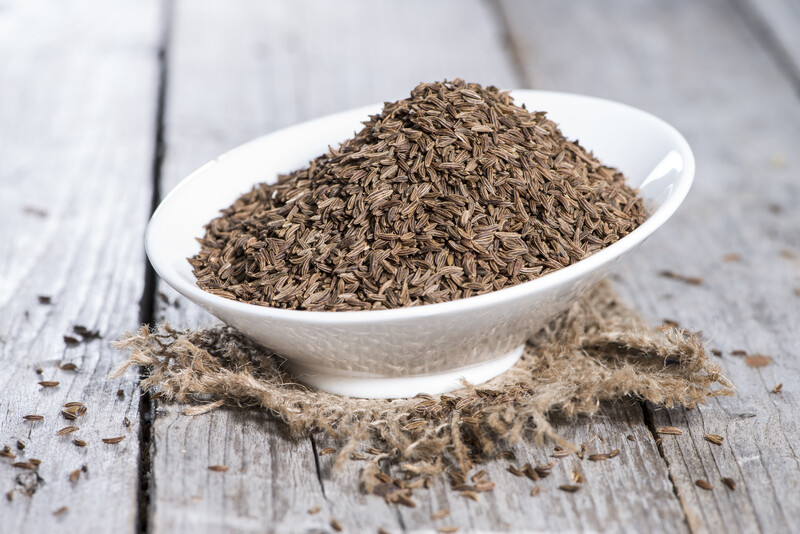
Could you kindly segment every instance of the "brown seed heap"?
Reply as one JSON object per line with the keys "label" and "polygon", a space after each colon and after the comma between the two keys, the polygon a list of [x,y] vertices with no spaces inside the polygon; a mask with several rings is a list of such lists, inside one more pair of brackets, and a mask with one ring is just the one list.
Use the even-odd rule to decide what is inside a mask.
{"label": "brown seed heap", "polygon": [[543,112],[531,112],[514,104],[510,94],[458,80],[418,85],[408,99],[386,104],[379,115],[371,116],[355,137],[310,162],[308,167],[278,178],[277,184],[259,184],[207,225],[200,252],[190,260],[201,288],[219,296],[269,307],[324,311],[386,309],[448,301],[478,295],[525,282],[575,263],[627,235],[646,219],[642,202],[617,170],[605,166],[575,142],[567,140]]}

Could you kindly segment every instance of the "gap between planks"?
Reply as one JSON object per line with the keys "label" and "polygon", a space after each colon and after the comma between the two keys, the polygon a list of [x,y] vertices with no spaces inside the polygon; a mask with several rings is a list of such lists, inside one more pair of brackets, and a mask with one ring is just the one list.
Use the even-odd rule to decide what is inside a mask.
{"label": "gap between planks", "polygon": [[[157,90],[153,155],[151,183],[152,193],[150,204],[150,216],[155,211],[161,199],[161,181],[165,151],[164,122],[168,76],[168,62],[174,9],[172,0],[160,0],[161,24],[157,53],[158,63],[158,86]],[[150,532],[151,499],[150,492],[154,482],[152,468],[151,454],[154,443],[153,437],[154,403],[150,393],[140,389],[139,416],[139,450],[137,488],[136,530],[138,534],[146,534]],[[155,326],[155,303],[158,284],[156,272],[149,261],[145,258],[144,287],[140,305],[140,323],[149,327]],[[139,372],[140,381],[147,377],[147,372],[143,367]]]}

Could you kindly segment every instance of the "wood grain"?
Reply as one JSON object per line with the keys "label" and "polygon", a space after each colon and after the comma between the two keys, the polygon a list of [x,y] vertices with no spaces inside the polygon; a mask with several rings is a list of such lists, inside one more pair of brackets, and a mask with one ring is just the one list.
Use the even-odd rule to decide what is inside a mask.
{"label": "wood grain", "polygon": [[[253,137],[310,118],[372,102],[401,98],[419,81],[456,77],[508,87],[524,86],[595,94],[640,106],[674,123],[689,139],[698,159],[698,177],[684,208],[614,277],[625,297],[654,322],[668,318],[703,333],[738,386],[738,395],[692,410],[662,410],[625,403],[603,407],[595,418],[556,424],[563,436],[601,452],[619,447],[619,457],[597,463],[572,457],[558,461],[536,497],[529,496],[534,482],[509,474],[506,461],[483,465],[498,488],[474,502],[454,493],[443,478],[415,494],[417,508],[397,508],[356,490],[361,464],[353,461],[337,472],[321,449],[339,444],[318,434],[311,440],[291,440],[280,424],[260,413],[225,409],[190,418],[176,405],[157,406],[149,448],[141,449],[136,373],[113,382],[104,378],[120,357],[107,343],[139,323],[146,275],[141,240],[150,206],[158,98],[158,55],[164,14],[155,0],[137,3],[41,0],[0,5],[0,310],[0,448],[8,443],[19,459],[0,458],[0,492],[13,491],[13,500],[0,499],[2,532],[79,531],[89,525],[98,531],[211,532],[331,532],[334,517],[349,531],[431,532],[444,525],[460,525],[461,531],[790,532],[800,519],[798,441],[800,437],[797,353],[800,340],[800,221],[797,147],[800,140],[796,7],[782,0],[649,3],[642,0],[560,4],[511,0],[383,3],[264,2],[176,1],[168,51],[161,194],[202,163]],[[212,318],[159,284],[155,316],[185,327],[208,324]],[[552,445],[519,444],[515,464],[549,462]],[[64,401],[84,401],[88,414],[71,423],[58,415]],[[77,324],[100,332],[100,339],[71,345],[65,339]],[[657,275],[663,269],[705,278],[696,288]],[[577,494],[558,491],[576,469],[586,480]],[[769,355],[771,364],[755,369],[736,350]],[[660,451],[651,432],[666,424],[684,429],[681,436],[660,436]],[[139,464],[149,454],[148,494],[139,494]],[[31,458],[42,459],[37,475],[10,465]],[[73,435],[56,436],[57,430],[72,423],[81,429]],[[720,447],[702,439],[707,432],[725,437]],[[72,483],[68,474],[86,463],[88,470]],[[23,414],[44,414],[43,422],[23,422]],[[449,508],[452,516],[433,521],[430,514]],[[722,476],[736,480],[736,492],[722,485]],[[103,444],[101,438],[126,436],[119,444]],[[40,388],[39,380],[58,380],[56,388]],[[697,478],[711,482],[711,492],[695,486]],[[61,363],[76,363],[77,372],[58,369]],[[71,444],[74,436],[88,441],[86,449]],[[149,514],[137,526],[139,509]],[[733,252],[741,261],[724,261]]]}
{"label": "wood grain", "polygon": [[[484,19],[492,15],[478,2],[467,2],[459,11],[451,3],[425,7],[434,17],[419,21],[420,1],[391,12],[395,22],[383,36],[384,45],[368,45],[370,21],[388,17],[390,11],[372,2],[361,2],[331,6],[317,2],[278,3],[247,2],[232,10],[222,1],[176,3],[169,55],[169,79],[165,120],[166,144],[162,189],[165,193],[193,169],[226,150],[259,135],[313,117],[385,99],[403,97],[419,81],[459,75],[514,86],[513,72],[504,60],[500,39],[493,24],[476,25],[473,39],[454,34],[449,59],[439,55],[409,62],[406,46],[433,46],[436,26],[448,17],[463,25],[475,18]],[[262,426],[253,440],[235,451],[243,458],[251,458],[271,443],[291,474],[281,478],[290,490],[302,480],[302,489],[322,510],[311,517],[306,510],[313,505],[300,498],[288,505],[276,498],[251,503],[239,511],[273,530],[326,529],[333,517],[351,529],[402,528],[397,512],[378,498],[358,494],[358,465],[334,473],[330,468],[331,456],[318,456],[321,478],[317,478],[312,441],[277,440],[277,428],[273,422]],[[192,454],[178,461],[164,443],[185,441],[186,424],[179,408],[169,407],[154,420],[153,478],[155,482],[153,527],[156,533],[203,529],[199,522],[191,522],[192,508],[176,505],[189,485],[188,474],[207,467],[195,464]],[[214,320],[161,284],[157,316],[182,326],[206,324]],[[250,492],[254,481],[243,476],[232,488],[214,488],[215,480],[212,476],[208,490],[221,493],[221,498],[202,502],[207,515],[219,515],[237,503],[239,495]],[[195,418],[199,427],[217,422],[224,429],[206,445],[211,453],[227,446],[222,438],[240,426],[245,415],[212,413]],[[252,525],[235,523],[234,530],[253,530]],[[305,484],[310,475],[317,482],[314,489]],[[402,65],[395,73],[387,67],[394,62]],[[168,476],[170,484],[159,482]]]}
{"label": "wood grain", "polygon": [[[772,51],[725,2],[621,2],[599,5],[588,1],[566,6],[508,1],[502,3],[511,13],[512,34],[534,81],[542,88],[588,93],[615,99],[648,109],[679,127],[694,148],[698,163],[697,180],[686,202],[672,221],[648,241],[616,278],[626,298],[654,322],[667,317],[692,330],[702,330],[710,345],[724,352],[721,362],[738,387],[737,397],[718,400],[696,410],[652,411],[653,427],[672,425],[684,429],[684,436],[663,436],[662,449],[691,529],[696,532],[789,532],[800,519],[800,501],[796,498],[800,469],[797,448],[799,425],[797,349],[800,339],[800,301],[792,288],[800,287],[800,262],[790,257],[800,251],[800,225],[797,147],[800,142],[800,104],[791,83],[771,55]],[[774,363],[759,369],[748,367],[744,358],[730,355],[734,349],[769,355]],[[706,279],[704,284],[696,288],[658,276],[665,269]],[[725,440],[720,448],[702,439],[706,432],[723,435]],[[732,477],[739,486],[734,493],[721,484],[721,477]],[[697,487],[694,482],[702,477],[715,485],[711,493]],[[569,68],[569,58],[584,56],[586,68]],[[742,261],[724,261],[725,254],[740,253]],[[781,381],[784,385],[783,394],[770,392]],[[548,44],[551,53],[544,56],[536,52]],[[570,16],[569,26],[552,23]]]}
{"label": "wood grain", "polygon": [[[223,2],[177,3],[169,56],[169,79],[165,123],[167,135],[162,191],[168,191],[180,178],[223,151],[265,132],[322,114],[385,99],[402,97],[419,81],[454,76],[509,87],[521,85],[502,41],[502,30],[494,10],[475,2],[425,4],[425,17],[419,17],[421,4],[412,2],[388,7],[366,2],[341,4],[334,10],[320,3],[274,4],[244,4],[232,11]],[[276,438],[278,427],[270,423],[253,432],[253,440],[236,449],[226,437],[241,425],[244,415],[231,412],[198,416],[188,423],[177,407],[164,407],[154,425],[154,530],[159,531],[203,530],[202,521],[193,519],[193,511],[202,506],[202,518],[221,517],[233,509],[279,532],[294,523],[323,530],[336,517],[348,531],[373,531],[380,527],[393,531],[425,531],[443,525],[459,525],[462,532],[541,530],[598,530],[635,532],[643,528],[685,531],[684,517],[638,404],[606,408],[599,417],[562,426],[563,433],[580,443],[600,433],[614,439],[633,433],[638,441],[618,443],[624,454],[608,462],[582,466],[593,489],[572,495],[555,489],[570,479],[565,466],[544,483],[541,496],[530,497],[531,482],[508,475],[505,463],[486,466],[499,486],[476,504],[451,491],[444,477],[429,491],[418,491],[418,508],[390,508],[378,497],[358,493],[360,462],[347,463],[341,471],[332,470],[333,455],[319,455],[320,450],[340,445],[323,435],[302,443]],[[283,458],[291,475],[283,477],[289,495],[306,491],[322,510],[309,519],[308,500],[284,501],[269,497],[251,505],[240,497],[255,490],[259,479],[245,476],[231,481],[203,475],[209,493],[219,497],[192,504],[184,498],[196,486],[194,473],[205,471],[210,456],[228,454],[267,470],[274,469],[269,458],[256,459],[268,446],[277,448],[273,456]],[[182,326],[208,324],[212,319],[161,284],[158,317]],[[515,449],[520,458],[544,460],[551,448],[521,445]],[[376,46],[369,21],[391,18],[395,23],[387,26]],[[216,429],[208,440],[196,439],[187,426]],[[201,453],[176,456],[174,443],[189,443]],[[449,518],[435,522],[429,516],[443,506],[453,510]],[[315,453],[320,476],[315,488],[308,478],[315,475],[308,451]],[[253,524],[230,520],[233,530],[250,531]],[[419,52],[436,47],[436,55]],[[339,57],[347,61],[332,67]]]}
{"label": "wood grain", "polygon": [[737,5],[749,26],[756,35],[761,45],[768,48],[776,63],[793,82],[797,91],[800,92],[800,29],[800,4],[791,0],[736,0]]}
{"label": "wood grain", "polygon": [[[516,459],[491,461],[475,470],[485,469],[496,486],[493,492],[481,494],[477,503],[449,489],[449,484],[443,479],[438,479],[428,494],[422,493],[420,510],[401,509],[405,525],[420,528],[425,525],[424,518],[442,508],[451,509],[451,516],[446,520],[435,521],[436,525],[452,524],[461,526],[461,531],[476,532],[687,532],[683,513],[672,490],[665,464],[660,458],[651,434],[645,425],[639,404],[631,401],[605,406],[595,417],[567,421],[554,418],[555,429],[565,438],[587,448],[582,460],[575,454],[557,460],[549,476],[536,482],[511,474],[507,469],[510,464],[519,467],[525,464],[546,465],[553,461],[554,444],[548,443],[538,446],[528,441],[507,449],[515,454]],[[584,480],[579,491],[570,493],[559,490],[560,485],[573,484],[573,471],[579,472]],[[588,459],[588,454],[612,452],[615,448],[620,450],[619,456],[603,461],[594,462]],[[534,486],[540,487],[538,495],[530,495]]]}
{"label": "wood grain", "polygon": [[[105,377],[122,357],[108,346],[109,341],[138,324],[144,284],[145,262],[141,239],[151,202],[151,172],[155,108],[159,15],[156,2],[4,2],[0,11],[0,202],[0,448],[8,444],[18,459],[0,459],[0,529],[4,532],[79,532],[89,524],[98,532],[136,532],[139,445],[138,376],[133,372],[114,382]],[[63,403],[82,401],[89,411],[73,422],[59,416]],[[65,342],[65,334],[80,339],[72,330],[77,324],[99,332],[99,338],[75,344]],[[41,460],[37,473],[13,467],[12,461]],[[80,428],[73,434],[57,436],[56,431],[71,424]],[[43,422],[24,422],[25,414],[42,414]],[[68,474],[84,465],[88,468],[72,483]],[[103,444],[101,438],[125,436],[119,444]],[[36,383],[41,380],[58,381],[58,387],[42,388]],[[73,444],[74,437],[88,442],[84,449]],[[60,370],[64,363],[76,364],[77,370]],[[64,505],[69,509],[57,516],[53,513]],[[17,439],[26,446],[22,452],[16,448]],[[39,295],[51,298],[50,303],[40,302]]]}

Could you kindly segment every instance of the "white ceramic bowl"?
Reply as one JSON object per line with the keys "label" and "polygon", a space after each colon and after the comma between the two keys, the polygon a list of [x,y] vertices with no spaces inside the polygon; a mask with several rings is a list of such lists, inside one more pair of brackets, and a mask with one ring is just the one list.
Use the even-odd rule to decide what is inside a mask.
{"label": "white ceramic bowl", "polygon": [[461,377],[473,383],[481,383],[505,371],[520,358],[525,341],[594,285],[671,216],[688,193],[694,174],[694,157],[685,139],[669,124],[641,110],[607,100],[561,93],[520,90],[511,92],[518,104],[525,103],[530,110],[545,110],[568,138],[577,139],[605,163],[619,168],[642,193],[653,213],[644,224],[616,243],[571,266],[526,283],[471,298],[417,307],[374,311],[318,312],[259,307],[208,294],[199,288],[187,259],[200,249],[195,238],[205,235],[203,226],[255,183],[274,181],[277,174],[293,171],[360,129],[360,122],[382,108],[375,105],[321,118],[266,135],[230,151],[192,173],[165,198],[153,215],[146,232],[146,250],[157,273],[179,292],[258,343],[286,357],[289,369],[300,381],[323,390],[356,397],[406,397],[420,392],[439,393],[458,388]]}

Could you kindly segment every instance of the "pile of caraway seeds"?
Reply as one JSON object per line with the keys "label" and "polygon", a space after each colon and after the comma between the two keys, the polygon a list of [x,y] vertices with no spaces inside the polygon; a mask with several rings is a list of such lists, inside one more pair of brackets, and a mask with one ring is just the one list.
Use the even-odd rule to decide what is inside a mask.
{"label": "pile of caraway seeds", "polygon": [[626,236],[646,219],[643,203],[618,170],[605,166],[576,142],[566,139],[544,112],[531,112],[515,104],[510,93],[458,80],[418,85],[407,99],[385,104],[380,114],[371,116],[353,138],[311,161],[307,167],[279,177],[276,184],[258,184],[207,225],[200,252],[189,260],[201,288],[213,294],[253,304],[286,309],[329,311],[388,309],[457,300],[520,284],[570,265]]}

